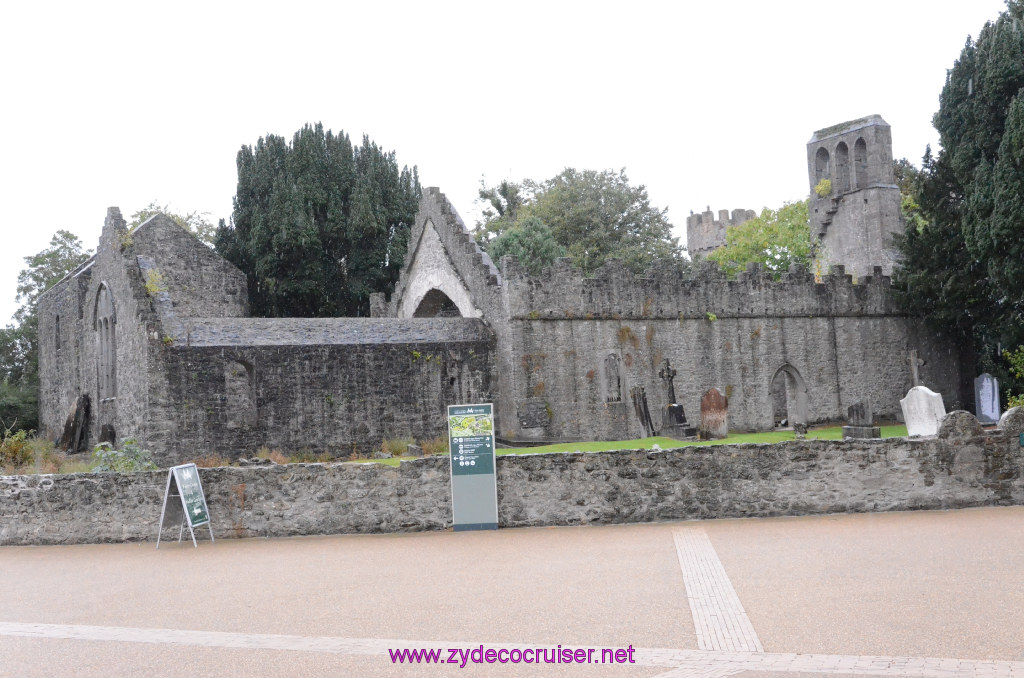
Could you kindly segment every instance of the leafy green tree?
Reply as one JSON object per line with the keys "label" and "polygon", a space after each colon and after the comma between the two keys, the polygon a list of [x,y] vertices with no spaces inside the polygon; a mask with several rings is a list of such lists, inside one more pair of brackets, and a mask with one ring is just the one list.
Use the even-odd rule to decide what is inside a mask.
{"label": "leafy green tree", "polygon": [[83,250],[81,241],[71,232],[59,230],[51,239],[48,247],[35,255],[24,257],[27,267],[19,273],[16,301],[21,304],[14,316],[15,322],[0,330],[0,417],[6,426],[13,426],[16,419],[18,427],[35,428],[38,420],[37,398],[38,386],[38,328],[37,301],[40,295],[88,259],[92,252]]}
{"label": "leafy green tree", "polygon": [[[1018,379],[1019,383],[1024,382],[1024,346],[1018,346],[1017,351],[1004,351],[1004,357],[1009,364],[1009,368],[1012,375]],[[1024,393],[1020,393],[1014,394],[1012,389],[1008,389],[1006,394],[1007,398],[1006,404],[1006,408],[1017,407],[1024,407]]]}
{"label": "leafy green tree", "polygon": [[504,180],[496,186],[488,187],[481,179],[481,186],[478,192],[478,200],[485,204],[482,214],[483,220],[478,222],[475,236],[478,241],[485,244],[491,241],[506,230],[514,227],[518,218],[519,209],[524,205],[524,198],[521,184]]}
{"label": "leafy green tree", "polygon": [[1024,242],[1024,200],[1020,199],[1024,181],[1018,164],[1024,161],[1024,105],[1019,98],[1024,87],[1024,5],[1017,0],[1009,0],[1007,8],[995,21],[986,23],[975,41],[969,38],[948,75],[933,122],[940,135],[942,149],[934,158],[929,149],[923,162],[917,196],[922,220],[908,222],[907,233],[896,241],[903,257],[893,276],[905,309],[924,314],[931,324],[959,338],[962,350],[977,357],[978,367],[1009,381],[1013,380],[1000,347],[1024,345]]}
{"label": "leafy green tree", "polygon": [[921,171],[905,158],[894,162],[894,174],[901,193],[901,213],[908,228],[912,227],[918,231],[922,230],[927,224],[919,202],[920,188],[922,177]]}
{"label": "leafy green tree", "polygon": [[210,220],[210,213],[194,211],[186,214],[180,214],[172,211],[166,203],[162,205],[155,199],[146,206],[132,214],[129,229],[134,228],[143,223],[156,214],[163,214],[169,217],[184,229],[194,234],[202,241],[211,247],[215,245],[216,228]]}
{"label": "leafy green tree", "polygon": [[354,147],[346,134],[325,131],[320,124],[303,126],[289,142],[274,134],[259,139],[255,147],[243,146],[237,155],[238,181],[231,224],[219,224],[215,248],[247,274],[251,308],[256,315],[308,317],[369,315],[369,293],[392,291],[403,262],[409,231],[415,217],[421,190],[416,169],[398,168],[394,152],[384,152],[364,136],[361,147]]}
{"label": "leafy green tree", "polygon": [[732,276],[745,269],[747,263],[754,262],[759,263],[777,279],[795,262],[809,268],[812,248],[808,223],[808,200],[783,204],[777,211],[765,207],[759,216],[740,225],[726,230],[726,245],[709,254],[707,258],[718,263],[723,271]]}
{"label": "leafy green tree", "polygon": [[559,257],[564,256],[565,250],[555,239],[552,231],[537,218],[530,216],[521,220],[512,227],[505,230],[488,245],[488,253],[499,264],[503,256],[510,255],[515,256],[523,267],[532,275],[539,275],[545,267],[550,265]]}
{"label": "leafy green tree", "polygon": [[582,170],[568,168],[556,176],[543,182],[525,181],[520,185],[506,182],[494,189],[481,188],[481,198],[489,201],[494,210],[484,213],[485,221],[478,225],[475,237],[483,242],[496,238],[527,217],[535,217],[550,228],[555,240],[578,267],[589,275],[610,258],[620,258],[628,268],[638,273],[645,271],[655,259],[681,259],[682,250],[667,218],[667,209],[659,209],[651,205],[645,186],[632,186],[625,172]]}

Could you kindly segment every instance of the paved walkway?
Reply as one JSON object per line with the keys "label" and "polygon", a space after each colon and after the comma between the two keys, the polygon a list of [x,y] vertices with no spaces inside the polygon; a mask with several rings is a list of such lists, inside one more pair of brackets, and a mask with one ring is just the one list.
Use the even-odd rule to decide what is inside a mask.
{"label": "paved walkway", "polygon": [[[145,544],[0,548],[0,569],[5,581],[0,599],[0,676],[198,675],[507,676],[727,676],[784,678],[799,676],[1024,676],[1024,508],[498,531],[203,542],[198,546]],[[473,663],[472,653],[554,658],[575,650],[596,660],[606,648],[635,663]],[[393,663],[395,652],[432,650],[443,663]]]}

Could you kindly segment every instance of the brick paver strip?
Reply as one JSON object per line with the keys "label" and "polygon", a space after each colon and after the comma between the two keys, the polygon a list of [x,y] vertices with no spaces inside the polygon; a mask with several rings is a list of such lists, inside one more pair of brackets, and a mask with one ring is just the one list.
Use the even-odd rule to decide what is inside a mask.
{"label": "brick paver strip", "polygon": [[[956,678],[972,676],[1013,677],[1024,678],[1024,662],[1002,661],[976,661],[956,659],[707,651],[699,650],[638,648],[634,655],[637,666],[670,668],[658,678],[712,678],[736,675],[744,671],[872,676],[903,676],[915,678]],[[219,632],[170,629],[4,622],[0,622],[0,636],[184,645],[208,647],[317,652],[359,656],[387,656],[389,649],[463,648],[474,649],[482,644],[486,648],[539,648],[554,649],[553,645],[515,643],[488,643],[456,641],[349,638]]]}
{"label": "brick paver strip", "polygon": [[697,635],[698,645],[702,650],[718,650],[732,652],[763,652],[763,647],[705,531],[700,528],[686,528],[673,531],[676,547]]}

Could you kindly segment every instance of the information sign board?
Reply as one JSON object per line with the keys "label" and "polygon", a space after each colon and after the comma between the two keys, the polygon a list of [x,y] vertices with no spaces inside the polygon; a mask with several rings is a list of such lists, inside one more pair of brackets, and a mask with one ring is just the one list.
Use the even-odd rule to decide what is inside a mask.
{"label": "information sign board", "polygon": [[198,469],[194,463],[174,467],[169,470],[158,535],[157,544],[158,549],[167,511],[168,500],[175,497],[180,498],[182,515],[179,530],[179,543],[182,537],[184,528],[187,524],[190,531],[194,546],[198,546],[195,537],[194,528],[206,525],[210,528],[211,541],[214,541],[209,513],[199,475]]}
{"label": "information sign board", "polygon": [[189,464],[172,468],[185,513],[189,526],[198,527],[210,522],[208,510],[200,481],[197,467],[193,464]]}
{"label": "information sign board", "polygon": [[451,466],[451,477],[454,530],[497,529],[497,507],[493,405],[488,404],[448,406],[449,443]]}

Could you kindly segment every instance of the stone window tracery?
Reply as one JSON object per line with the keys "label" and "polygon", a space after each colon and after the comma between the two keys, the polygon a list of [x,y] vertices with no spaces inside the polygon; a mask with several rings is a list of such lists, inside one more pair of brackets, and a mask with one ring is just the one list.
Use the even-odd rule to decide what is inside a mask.
{"label": "stone window tracery", "polygon": [[95,317],[95,328],[97,340],[97,374],[98,394],[100,400],[116,397],[117,393],[116,384],[116,317],[113,297],[108,287],[104,284],[100,288],[97,297]]}

